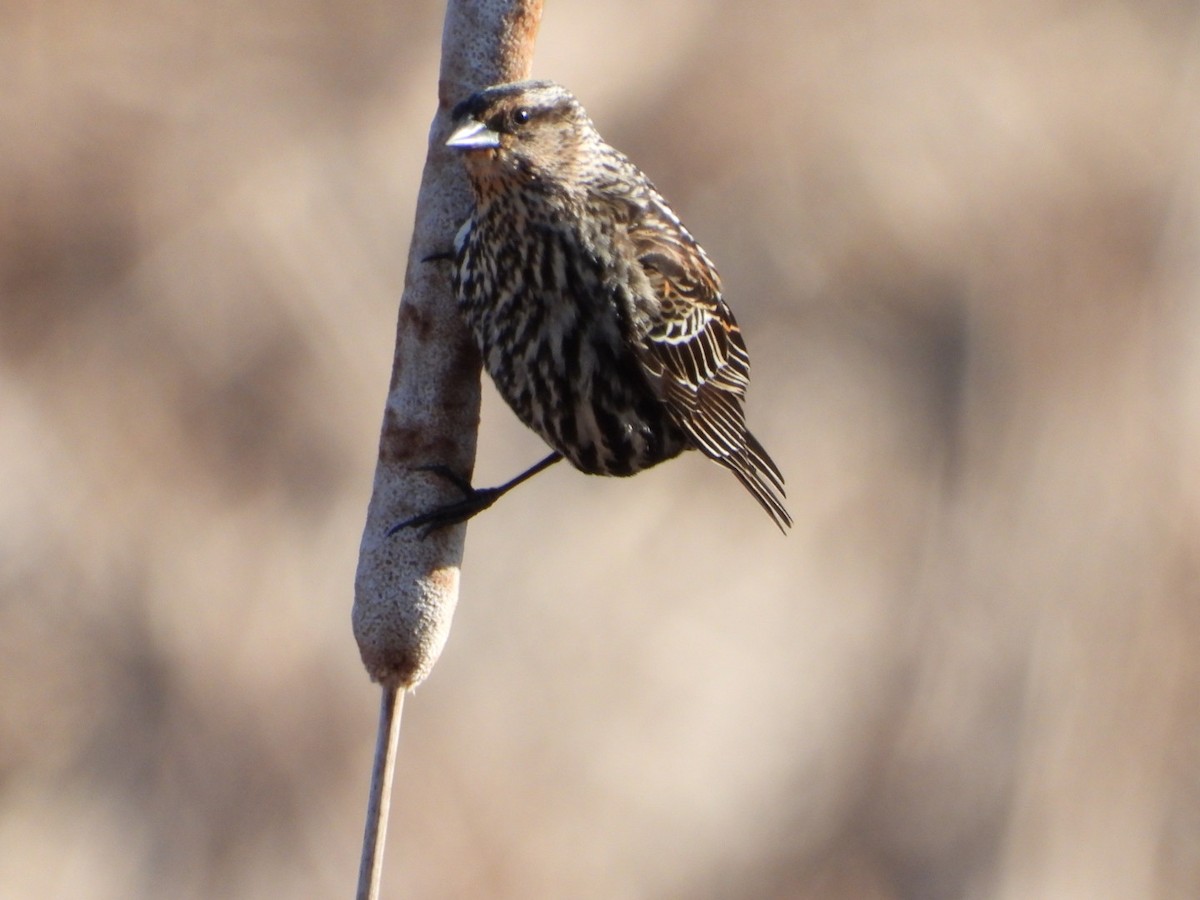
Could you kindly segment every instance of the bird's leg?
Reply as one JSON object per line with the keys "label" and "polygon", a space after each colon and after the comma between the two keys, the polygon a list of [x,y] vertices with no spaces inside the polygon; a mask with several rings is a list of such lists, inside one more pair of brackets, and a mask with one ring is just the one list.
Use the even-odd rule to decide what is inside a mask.
{"label": "bird's leg", "polygon": [[428,471],[454,484],[464,494],[462,499],[407,519],[391,527],[385,535],[389,537],[406,528],[421,528],[421,538],[426,537],[433,531],[446,526],[466,521],[491,506],[503,495],[563,458],[561,453],[555,451],[516,477],[496,487],[476,489],[465,479],[444,465],[433,465],[418,467],[418,471]]}

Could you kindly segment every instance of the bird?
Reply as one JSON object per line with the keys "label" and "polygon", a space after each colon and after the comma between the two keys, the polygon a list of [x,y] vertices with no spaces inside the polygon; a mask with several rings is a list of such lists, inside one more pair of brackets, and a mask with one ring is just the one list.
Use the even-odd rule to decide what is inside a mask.
{"label": "bird", "polygon": [[470,518],[534,475],[565,458],[578,470],[593,475],[630,476],[694,449],[731,471],[785,535],[792,524],[780,470],[746,425],[743,404],[749,384],[749,357],[740,328],[724,298],[720,277],[710,258],[648,178],[629,158],[605,141],[574,94],[553,81],[531,80],[490,85],[454,106],[447,146],[461,155],[475,204],[454,240],[452,282],[458,306],[498,392],[521,421],[540,436],[554,452],[501,486],[479,489],[444,465],[422,466],[458,485],[462,499],[395,524],[389,534],[411,527],[428,531]]}

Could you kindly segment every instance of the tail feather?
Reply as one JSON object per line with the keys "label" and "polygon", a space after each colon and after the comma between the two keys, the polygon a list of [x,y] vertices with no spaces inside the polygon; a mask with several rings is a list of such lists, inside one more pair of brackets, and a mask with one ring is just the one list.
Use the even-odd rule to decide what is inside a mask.
{"label": "tail feather", "polygon": [[762,446],[751,434],[746,433],[746,449],[738,453],[718,459],[721,464],[729,468],[747,490],[760,504],[785,535],[794,522],[784,503],[785,495],[783,477],[778,468]]}
{"label": "tail feather", "polygon": [[766,476],[774,487],[781,495],[785,495],[783,475],[763,446],[748,430],[745,434],[746,451],[754,464],[754,468]]}

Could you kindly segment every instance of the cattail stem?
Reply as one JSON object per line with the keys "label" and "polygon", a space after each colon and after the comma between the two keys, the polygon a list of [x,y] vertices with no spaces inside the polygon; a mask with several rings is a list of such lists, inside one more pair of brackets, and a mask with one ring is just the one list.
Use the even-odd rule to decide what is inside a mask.
{"label": "cattail stem", "polygon": [[391,685],[384,685],[382,692],[377,741],[368,800],[367,814],[356,898],[360,900],[378,900],[380,886],[393,774],[405,692]]}
{"label": "cattail stem", "polygon": [[352,621],[362,660],[371,678],[382,685],[383,694],[358,892],[359,899],[378,897],[389,800],[403,694],[429,674],[447,639],[457,596],[466,526],[450,526],[423,538],[415,533],[386,534],[394,523],[445,501],[446,484],[419,467],[437,463],[468,474],[473,470],[480,401],[479,360],[451,296],[448,266],[435,258],[452,246],[454,233],[469,213],[471,200],[464,172],[444,144],[449,132],[449,112],[458,101],[488,84],[528,77],[543,0],[447,0],[438,91],[438,111],[431,129],[398,321],[392,375],[383,419],[374,484],[360,547]]}

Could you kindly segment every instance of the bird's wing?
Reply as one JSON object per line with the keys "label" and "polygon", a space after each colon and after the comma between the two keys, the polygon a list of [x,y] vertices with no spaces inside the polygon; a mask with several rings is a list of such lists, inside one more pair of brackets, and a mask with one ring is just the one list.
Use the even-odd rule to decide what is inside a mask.
{"label": "bird's wing", "polygon": [[761,473],[782,494],[784,480],[771,459],[747,430],[742,404],[749,382],[749,356],[738,325],[722,297],[719,275],[703,250],[665,203],[655,196],[641,204],[628,232],[654,297],[638,310],[646,322],[639,347],[641,365],[662,387],[668,407],[702,453],[755,481]]}

